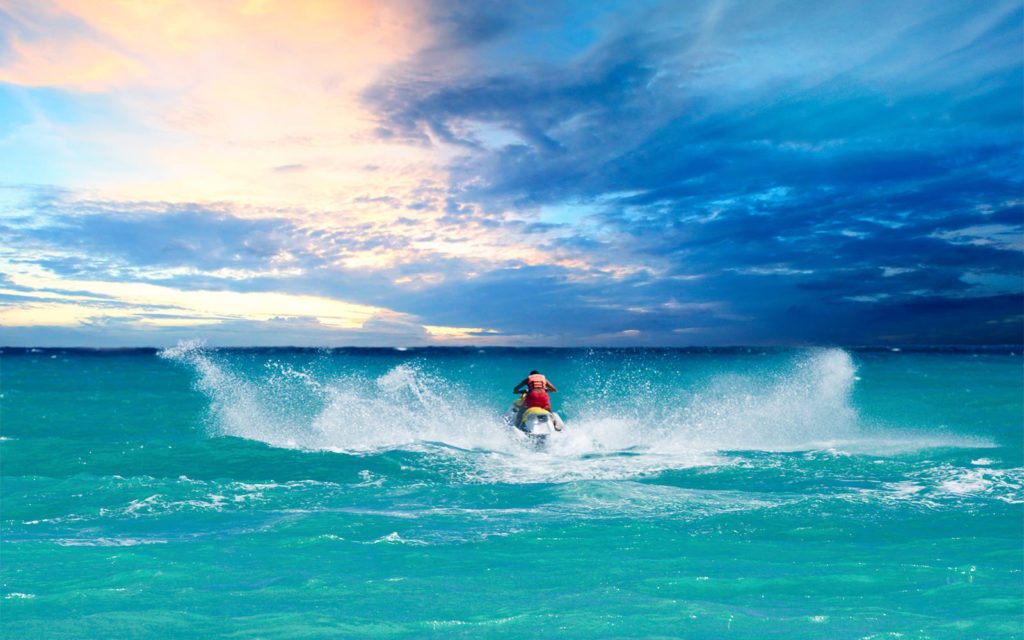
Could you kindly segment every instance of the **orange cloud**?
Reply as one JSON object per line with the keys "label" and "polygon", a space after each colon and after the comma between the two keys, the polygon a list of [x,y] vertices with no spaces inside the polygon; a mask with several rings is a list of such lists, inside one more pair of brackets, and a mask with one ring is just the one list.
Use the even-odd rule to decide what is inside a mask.
{"label": "orange cloud", "polygon": [[[360,93],[385,71],[427,45],[432,37],[413,2],[368,0],[329,1],[309,0],[239,0],[223,2],[52,0],[4,7],[13,25],[8,55],[0,62],[0,81],[24,87],[50,87],[72,92],[102,92],[116,111],[108,121],[69,133],[79,144],[83,171],[70,171],[79,182],[62,186],[91,190],[103,198],[233,202],[261,206],[334,207],[350,195],[410,190],[423,181],[443,179],[428,151],[382,144],[372,135],[377,122],[360,102]],[[303,165],[303,172],[273,172],[279,165]],[[111,162],[89,162],[91,154]]]}
{"label": "orange cloud", "polygon": [[127,78],[144,78],[144,66],[136,60],[121,54],[99,43],[84,39],[61,40],[41,46],[14,38],[10,42],[10,56],[13,60],[0,69],[0,82],[29,87],[58,87],[81,91],[92,92],[109,90],[122,83]]}

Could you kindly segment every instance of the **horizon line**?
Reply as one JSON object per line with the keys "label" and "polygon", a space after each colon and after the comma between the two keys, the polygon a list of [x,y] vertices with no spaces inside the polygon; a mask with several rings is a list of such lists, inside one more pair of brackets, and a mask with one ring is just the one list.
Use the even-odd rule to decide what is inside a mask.
{"label": "horizon line", "polygon": [[[619,350],[645,350],[649,349],[676,350],[796,349],[831,348],[862,350],[876,350],[899,351],[903,350],[970,349],[1024,349],[1024,343],[975,344],[964,343],[906,344],[899,343],[883,344],[841,344],[837,343],[779,344],[764,345],[742,344],[664,346],[650,345],[588,345],[566,346],[533,345],[332,345],[195,345],[199,349],[232,350],[393,350],[398,351],[431,349],[440,350],[493,349],[542,350],[571,350],[594,349]],[[0,345],[0,353],[7,351],[55,351],[62,350],[85,351],[162,351],[173,348],[177,345],[163,347],[150,345],[134,346],[22,346]]]}

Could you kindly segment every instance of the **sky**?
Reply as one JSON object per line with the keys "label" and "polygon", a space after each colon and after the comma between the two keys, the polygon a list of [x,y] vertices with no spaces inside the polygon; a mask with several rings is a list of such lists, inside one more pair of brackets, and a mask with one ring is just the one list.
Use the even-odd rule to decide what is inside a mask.
{"label": "sky", "polygon": [[193,338],[215,345],[378,346],[429,345],[599,346],[1019,344],[1024,338],[1024,6],[1021,2],[845,1],[532,2],[473,0],[146,0],[0,0],[0,346],[162,346]]}

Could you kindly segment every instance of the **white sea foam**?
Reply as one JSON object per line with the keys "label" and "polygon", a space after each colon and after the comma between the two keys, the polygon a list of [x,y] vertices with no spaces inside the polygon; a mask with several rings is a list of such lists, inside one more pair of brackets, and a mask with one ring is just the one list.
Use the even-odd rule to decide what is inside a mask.
{"label": "white sea foam", "polygon": [[125,537],[111,538],[102,537],[93,539],[70,538],[57,539],[53,541],[60,546],[73,547],[128,547],[146,545],[166,544],[169,542],[164,539],[152,539],[130,538]]}
{"label": "white sea foam", "polygon": [[937,492],[950,494],[954,496],[981,495],[1013,504],[1024,504],[1024,469],[1019,468],[1007,469],[973,468],[973,469],[944,466],[935,472],[938,477]]}
{"label": "white sea foam", "polygon": [[397,532],[393,532],[371,542],[371,544],[401,544],[415,546],[421,546],[426,544],[425,541],[413,539],[405,539]]}
{"label": "white sea foam", "polygon": [[865,488],[846,495],[845,499],[864,500],[874,500],[893,503],[910,503],[935,509],[945,504],[955,504],[965,499],[976,500],[980,499],[1000,501],[1012,504],[1024,504],[1024,468],[995,469],[989,468],[963,467],[950,464],[940,464],[935,466],[909,472],[905,480],[881,483],[877,488]]}

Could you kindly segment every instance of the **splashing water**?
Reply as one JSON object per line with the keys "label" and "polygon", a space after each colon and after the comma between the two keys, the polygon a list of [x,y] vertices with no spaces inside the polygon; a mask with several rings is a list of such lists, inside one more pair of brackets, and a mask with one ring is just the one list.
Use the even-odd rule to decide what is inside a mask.
{"label": "splashing water", "polygon": [[600,391],[578,399],[566,432],[539,451],[529,447],[499,420],[500,406],[490,406],[463,383],[426,370],[422,364],[405,361],[375,376],[357,369],[332,367],[330,362],[298,370],[288,363],[269,360],[260,369],[204,349],[201,344],[185,343],[161,353],[163,357],[189,365],[197,375],[197,388],[209,397],[213,432],[264,442],[272,446],[360,454],[394,450],[425,452],[459,460],[468,480],[518,482],[640,477],[670,469],[723,463],[722,451],[792,451],[834,449],[859,452],[936,444],[918,434],[903,436],[894,431],[882,433],[866,428],[850,401],[857,370],[849,353],[838,349],[815,350],[788,357],[752,374],[726,371],[694,380],[654,380],[643,370],[605,375],[590,366],[585,387]]}
{"label": "splashing water", "polygon": [[[252,377],[232,371],[227,363],[220,362],[199,343],[185,343],[161,352],[161,356],[191,365],[197,374],[197,387],[210,398],[213,428],[216,433],[261,441],[273,446],[352,453],[366,453],[392,449],[414,449],[423,443],[438,442],[461,448],[474,448],[501,440],[494,418],[483,412],[474,413],[471,406],[460,397],[459,390],[441,379],[421,371],[410,365],[398,365],[376,380],[357,373],[340,374],[320,380],[312,372],[296,370],[288,364],[271,361],[265,363],[263,375]],[[447,394],[443,396],[436,390],[447,388]]]}

